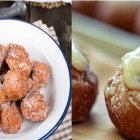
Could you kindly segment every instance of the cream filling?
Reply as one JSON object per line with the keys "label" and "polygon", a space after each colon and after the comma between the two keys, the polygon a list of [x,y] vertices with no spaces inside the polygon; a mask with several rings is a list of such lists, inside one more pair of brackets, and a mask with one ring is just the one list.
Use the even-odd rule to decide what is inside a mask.
{"label": "cream filling", "polygon": [[121,60],[122,62],[123,75],[123,79],[127,87],[131,89],[140,89],[140,47],[135,50],[124,55]]}
{"label": "cream filling", "polygon": [[72,64],[77,70],[81,71],[85,71],[88,67],[88,62],[84,55],[77,49],[74,43],[72,43]]}

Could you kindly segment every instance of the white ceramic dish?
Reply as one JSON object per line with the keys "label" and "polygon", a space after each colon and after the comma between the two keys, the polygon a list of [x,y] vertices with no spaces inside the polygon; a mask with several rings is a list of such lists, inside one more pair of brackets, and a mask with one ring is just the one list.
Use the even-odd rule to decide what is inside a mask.
{"label": "white ceramic dish", "polygon": [[60,125],[66,114],[70,103],[71,95],[70,88],[71,90],[70,74],[66,61],[60,49],[53,39],[48,35],[40,29],[28,23],[16,20],[7,19],[3,19],[1,20],[0,21],[0,43],[6,45],[11,42],[23,45],[26,50],[29,54],[31,58],[31,59],[36,60],[47,63],[49,66],[51,73],[50,77],[49,82],[46,88],[42,89],[41,91],[44,95],[46,100],[48,101],[51,108],[50,109],[48,116],[46,120],[40,123],[33,123],[29,121],[24,121],[22,128],[17,134],[11,135],[4,134],[3,132],[0,132],[0,140],[4,140],[2,139],[9,140],[30,140],[45,139],[49,137],[57,128]]}

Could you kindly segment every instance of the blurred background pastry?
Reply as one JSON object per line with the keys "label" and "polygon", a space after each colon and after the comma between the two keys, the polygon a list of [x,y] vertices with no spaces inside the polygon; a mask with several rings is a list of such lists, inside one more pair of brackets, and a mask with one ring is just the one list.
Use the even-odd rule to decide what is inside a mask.
{"label": "blurred background pastry", "polygon": [[89,62],[88,61],[86,57],[76,47],[74,43],[73,42],[72,49],[72,93],[72,119],[73,123],[81,122],[87,119],[88,117],[93,104],[94,104],[97,94],[98,90],[97,89],[98,84],[97,80],[97,76],[91,71],[90,70]]}
{"label": "blurred background pastry", "polygon": [[94,18],[112,25],[127,31],[130,32],[140,35],[140,31],[139,30],[140,28],[139,19],[140,3],[139,1],[87,1],[78,1],[73,3],[73,9],[78,12],[88,16]]}

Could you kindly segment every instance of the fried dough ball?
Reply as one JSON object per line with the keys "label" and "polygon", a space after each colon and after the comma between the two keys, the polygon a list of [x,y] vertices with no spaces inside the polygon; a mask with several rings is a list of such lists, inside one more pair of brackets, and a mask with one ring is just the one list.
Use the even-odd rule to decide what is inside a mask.
{"label": "fried dough ball", "polygon": [[7,100],[10,101],[15,101],[20,99],[25,96],[27,92],[26,82],[26,80],[27,82],[26,77],[23,76],[19,70],[9,70],[6,74],[4,78],[4,82],[3,85]]}
{"label": "fried dough ball", "polygon": [[0,69],[2,65],[4,61],[4,60],[6,57],[7,53],[6,48],[2,45],[0,43]]}
{"label": "fried dough ball", "polygon": [[34,92],[40,89],[41,87],[41,86],[38,82],[34,81],[30,78],[28,78],[27,83],[27,92],[30,92],[28,93],[33,92]]}
{"label": "fried dough ball", "polygon": [[31,78],[28,78],[27,83],[27,91],[29,92],[33,92],[39,90],[43,85],[47,84],[49,76],[49,71],[47,65],[43,63],[38,62],[34,62],[33,70],[32,73]]}
{"label": "fried dough ball", "polygon": [[33,68],[32,79],[38,83],[38,84],[42,86],[43,85],[47,84],[49,76],[49,70],[47,65],[43,63],[38,62],[34,62]]}
{"label": "fried dough ball", "polygon": [[17,44],[9,43],[8,48],[8,55],[12,57],[17,58],[26,59],[29,55],[28,54],[22,46]]}
{"label": "fried dough ball", "polygon": [[109,114],[110,117],[113,123],[118,129],[125,138],[130,139],[136,140],[140,140],[140,97],[140,90],[133,89],[129,89],[125,84],[123,78],[123,72],[121,66],[117,71],[115,75],[109,80],[107,86],[105,90],[105,98],[107,107]]}
{"label": "fried dough ball", "polygon": [[94,73],[94,72],[89,69],[88,69],[85,71],[79,71],[72,66],[72,94],[73,92],[72,99],[72,109],[73,107],[72,114],[72,122],[74,123],[78,123],[84,121],[88,118],[90,111],[94,103],[95,103],[98,92],[98,81],[97,77]]}
{"label": "fried dough ball", "polygon": [[8,134],[14,134],[18,132],[21,128],[23,120],[22,119],[21,113],[20,113],[19,109],[14,102],[10,103],[7,103],[2,105],[1,110],[1,119],[2,131]]}
{"label": "fried dough ball", "polygon": [[30,59],[28,54],[22,46],[15,44],[9,44],[8,49],[8,55],[6,59],[6,61],[8,65],[11,70],[17,69],[21,71],[23,75],[24,74],[26,76],[28,76],[30,73],[32,69],[33,65],[31,59]]}
{"label": "fried dough ball", "polygon": [[22,114],[25,119],[31,120],[35,122],[37,122],[45,120],[47,116],[47,113],[49,109],[48,105],[45,101],[44,103],[44,99],[43,95],[38,92],[36,92],[31,94],[27,94],[27,96],[23,99],[22,100],[20,108],[21,108]]}

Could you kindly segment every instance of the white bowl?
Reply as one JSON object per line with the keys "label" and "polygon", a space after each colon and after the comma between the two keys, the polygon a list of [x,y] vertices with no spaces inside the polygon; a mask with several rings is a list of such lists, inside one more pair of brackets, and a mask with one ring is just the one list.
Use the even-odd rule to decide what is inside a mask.
{"label": "white bowl", "polygon": [[50,71],[50,77],[49,82],[46,88],[43,88],[41,91],[44,95],[50,106],[50,108],[47,119],[45,121],[38,123],[34,123],[30,121],[26,121],[24,120],[22,127],[22,129],[16,134],[9,135],[2,132],[0,132],[0,140],[4,140],[2,139],[9,140],[29,140],[44,139],[48,138],[58,127],[60,125],[66,114],[70,103],[71,97],[71,93],[70,88],[71,90],[70,73],[67,63],[62,52],[61,51],[59,47],[53,39],[46,33],[37,27],[28,23],[21,21],[9,19],[4,19],[0,20],[0,44],[6,45],[11,42],[11,43],[15,43],[23,45],[23,46],[29,54],[31,58],[31,59],[47,63],[49,65]]}

